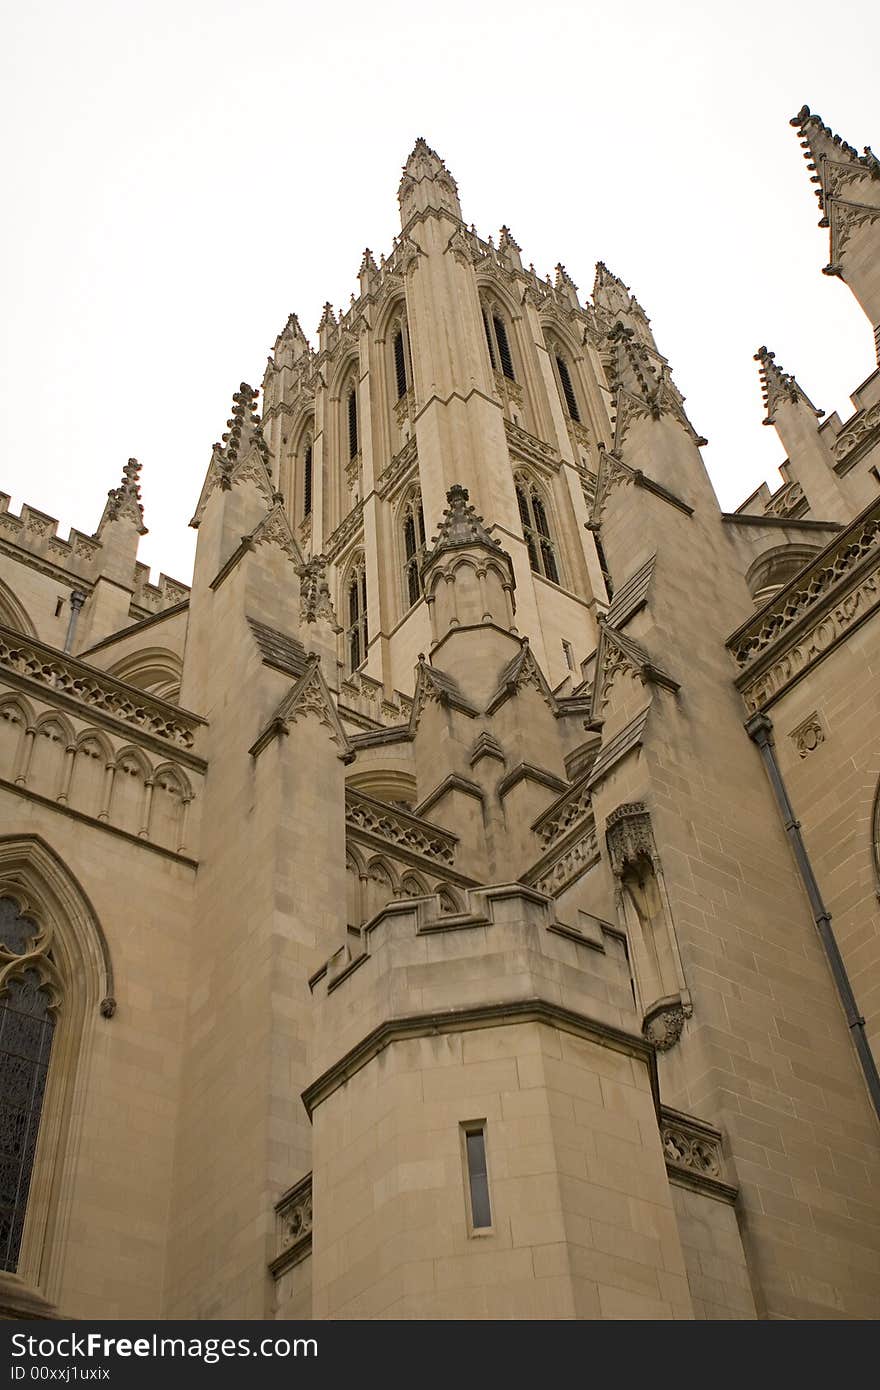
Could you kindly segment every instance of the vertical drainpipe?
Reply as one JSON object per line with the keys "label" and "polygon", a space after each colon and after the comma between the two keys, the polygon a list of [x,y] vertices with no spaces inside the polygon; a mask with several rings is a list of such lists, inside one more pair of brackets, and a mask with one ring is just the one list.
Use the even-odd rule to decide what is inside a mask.
{"label": "vertical drainpipe", "polygon": [[70,617],[63,650],[65,654],[70,653],[74,640],[79,614],[85,601],[86,596],[82,591],[73,590],[70,595]]}
{"label": "vertical drainpipe", "polygon": [[765,713],[756,713],[745,723],[746,730],[760,751],[809,902],[815,924],[824,949],[865,1078],[875,1112],[880,1120],[880,1075],[865,1032],[864,1018],[860,1014],[848,975],[831,926],[831,916],[824,903],[801,832],[800,822],[796,818],[776,757],[772,722]]}

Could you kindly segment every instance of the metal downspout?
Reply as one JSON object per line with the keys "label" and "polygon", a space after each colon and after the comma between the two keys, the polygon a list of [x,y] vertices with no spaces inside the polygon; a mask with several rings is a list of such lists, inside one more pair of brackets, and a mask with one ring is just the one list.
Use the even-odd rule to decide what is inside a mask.
{"label": "metal downspout", "polygon": [[824,948],[865,1078],[875,1112],[880,1120],[880,1075],[865,1032],[864,1018],[860,1013],[845,966],[831,924],[831,916],[824,903],[801,832],[800,822],[796,819],[776,757],[772,722],[765,713],[756,713],[745,723],[746,730],[759,749],[772,787],[786,833],[792,848],[802,882],[808,897],[815,924]]}

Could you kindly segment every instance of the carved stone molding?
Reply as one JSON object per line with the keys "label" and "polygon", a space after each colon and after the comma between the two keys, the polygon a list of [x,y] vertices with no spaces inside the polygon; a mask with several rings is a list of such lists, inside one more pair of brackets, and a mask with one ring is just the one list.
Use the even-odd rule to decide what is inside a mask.
{"label": "carved stone molding", "polygon": [[880,401],[859,416],[840,433],[832,445],[832,452],[838,462],[842,461],[873,434],[875,430],[880,430]]}
{"label": "carved stone molding", "polygon": [[[841,631],[851,625],[877,593],[878,569],[864,575],[847,594],[845,589],[851,575],[854,579],[866,562],[874,556],[880,561],[880,502],[840,534],[777,595],[727,641],[737,666],[742,670],[756,663],[761,656],[797,627],[801,627],[810,614],[834,603],[834,590],[840,590],[840,596],[832,610],[825,613],[821,627],[828,623]],[[827,633],[823,644],[829,645]]]}
{"label": "carved stone molding", "polygon": [[645,854],[652,863],[656,860],[656,851],[650,821],[650,816],[644,804],[639,802],[621,805],[610,814],[606,822],[606,836],[613,873],[619,878],[627,864],[637,859],[640,854]]}
{"label": "carved stone molding", "polygon": [[785,646],[777,659],[764,665],[761,672],[750,679],[747,672],[737,680],[749,712],[753,713],[766,705],[824,655],[856,624],[880,606],[880,565],[868,574],[796,640]]}
{"label": "carved stone molding", "polygon": [[687,1186],[727,1202],[734,1202],[738,1189],[725,1181],[721,1133],[714,1127],[693,1117],[663,1106],[660,1113],[660,1134],[669,1179],[678,1185]]}
{"label": "carved stone molding", "polygon": [[346,824],[348,829],[377,839],[390,849],[398,848],[408,850],[436,863],[450,866],[454,865],[457,837],[449,831],[383,802],[376,800],[351,788],[346,788]]}
{"label": "carved stone molding", "polygon": [[806,757],[825,741],[825,731],[815,711],[790,732],[789,736],[794,744],[801,759]]}
{"label": "carved stone molding", "polygon": [[35,684],[61,694],[83,706],[105,713],[165,742],[189,751],[193,747],[197,729],[204,722],[198,717],[132,687],[10,629],[0,627],[0,668],[26,682]]}
{"label": "carved stone molding", "polygon": [[666,1051],[675,1045],[681,1037],[686,1014],[679,1000],[661,1004],[650,1009],[645,1016],[643,1023],[643,1032],[647,1039],[660,1051]]}
{"label": "carved stone molding", "polygon": [[537,819],[532,827],[545,847],[549,848],[571,830],[573,826],[592,814],[592,798],[585,782],[582,780],[567,791]]}
{"label": "carved stone molding", "polygon": [[270,1267],[273,1276],[276,1280],[285,1272],[311,1254],[313,1221],[312,1176],[310,1172],[285,1194],[275,1206],[275,1241],[276,1253]]}
{"label": "carved stone molding", "polygon": [[350,541],[362,527],[364,503],[360,501],[334,531],[328,539],[325,550],[328,561],[334,561]]}
{"label": "carved stone molding", "polygon": [[561,845],[551,847],[550,852],[522,876],[523,881],[550,897],[557,897],[581,875],[601,861],[595,823],[591,818],[567,838],[563,838]]}

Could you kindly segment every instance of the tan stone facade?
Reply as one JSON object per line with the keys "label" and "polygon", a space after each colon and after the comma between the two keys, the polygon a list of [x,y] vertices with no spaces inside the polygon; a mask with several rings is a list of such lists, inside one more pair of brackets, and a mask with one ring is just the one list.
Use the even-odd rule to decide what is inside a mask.
{"label": "tan stone facade", "polygon": [[[4,1055],[1,1310],[11,1316],[177,1318],[869,1318],[880,1313],[880,1094],[875,1063],[880,1030],[880,371],[856,390],[851,419],[822,416],[765,347],[757,354],[767,413],[789,452],[778,492],[760,489],[734,514],[720,511],[680,394],[639,302],[602,263],[586,303],[561,265],[554,285],[525,268],[510,230],[485,241],[463,222],[456,185],[439,156],[418,140],[400,182],[401,232],[387,258],[364,252],[358,296],[341,316],[326,305],[314,350],[291,315],[257,392],[242,383],[196,504],[197,552],[192,590],[163,576],[155,587],[135,556],[143,522],[136,461],[129,461],[94,534],[59,539],[52,517],[0,509],[0,1047]],[[831,264],[879,330],[880,171],[804,109],[796,118],[831,235]]]}

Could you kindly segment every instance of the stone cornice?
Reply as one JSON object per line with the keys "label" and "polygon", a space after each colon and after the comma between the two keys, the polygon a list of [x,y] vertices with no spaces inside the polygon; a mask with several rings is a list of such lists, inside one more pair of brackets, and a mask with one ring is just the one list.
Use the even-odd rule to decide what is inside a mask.
{"label": "stone cornice", "polygon": [[302,1094],[303,1103],[310,1117],[319,1105],[392,1043],[422,1037],[525,1023],[539,1023],[605,1046],[643,1062],[648,1071],[656,1109],[660,1113],[659,1093],[655,1049],[646,1039],[539,998],[534,998],[500,1004],[490,1004],[467,1008],[393,1018],[382,1023],[312,1083]]}
{"label": "stone cornice", "polygon": [[357,531],[362,528],[365,500],[357,504],[329,536],[324,547],[324,553],[328,562],[335,562],[347,543],[356,536]]}
{"label": "stone cornice", "polygon": [[448,791],[457,790],[469,795],[484,805],[485,795],[481,787],[476,783],[456,773],[451,773],[438,784],[415,808],[415,814],[422,818]]}
{"label": "stone cornice", "polygon": [[6,554],[16,561],[71,588],[80,589],[87,594],[91,592],[94,586],[94,579],[88,579],[67,570],[0,536],[0,553]]}
{"label": "stone cornice", "polygon": [[521,780],[530,780],[538,783],[557,793],[565,793],[568,789],[565,781],[549,770],[526,762],[520,762],[498,783],[497,794],[502,800]]}
{"label": "stone cornice", "polygon": [[399,849],[416,854],[443,871],[453,866],[459,837],[445,828],[429,822],[420,816],[410,814],[348,786],[345,792],[346,829],[378,848],[392,855]]}
{"label": "stone cornice", "polygon": [[841,523],[804,518],[784,517],[767,514],[735,513],[721,513],[721,521],[726,524],[738,524],[770,528],[783,529],[795,527],[807,531],[839,531],[843,529]]}
{"label": "stone cornice", "polygon": [[806,567],[728,639],[727,645],[740,672],[735,681],[751,713],[765,706],[832,650],[848,633],[880,608],[880,501],[868,508]]}
{"label": "stone cornice", "polygon": [[593,815],[589,814],[581,819],[572,829],[552,843],[547,852],[521,876],[523,882],[550,897],[555,897],[565,890],[583,874],[600,862],[601,858]]}
{"label": "stone cornice", "polygon": [[192,752],[199,728],[208,723],[202,717],[147,693],[38,641],[0,625],[0,677],[15,686],[29,691],[33,696],[70,709],[81,717],[101,723],[166,755],[170,746],[180,760],[202,771],[205,762]]}

